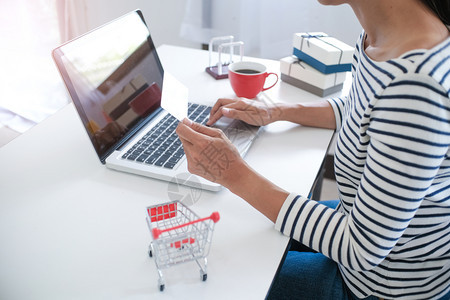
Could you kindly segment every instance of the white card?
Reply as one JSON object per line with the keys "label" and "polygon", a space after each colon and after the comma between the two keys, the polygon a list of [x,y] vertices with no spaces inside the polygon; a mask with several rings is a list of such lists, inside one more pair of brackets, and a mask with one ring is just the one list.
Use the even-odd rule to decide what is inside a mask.
{"label": "white card", "polygon": [[187,87],[177,80],[174,76],[167,72],[164,72],[164,78],[162,92],[161,107],[167,111],[181,122],[187,116],[188,108],[188,94],[189,92]]}

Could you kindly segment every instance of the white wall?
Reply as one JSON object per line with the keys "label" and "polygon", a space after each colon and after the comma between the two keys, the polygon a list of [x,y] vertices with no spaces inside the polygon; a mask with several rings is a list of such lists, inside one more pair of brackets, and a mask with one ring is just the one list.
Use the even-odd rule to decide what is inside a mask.
{"label": "white wall", "polygon": [[110,21],[133,10],[138,9],[142,10],[152,36],[154,42],[156,46],[163,44],[167,44],[197,48],[199,48],[200,44],[181,38],[179,34],[181,24],[184,15],[186,0],[126,0],[122,1],[114,0],[86,0],[87,26],[91,29]]}
{"label": "white wall", "polygon": [[[47,16],[55,4],[64,4],[77,7],[76,14],[86,15],[86,20],[78,20],[81,30],[92,29],[137,8],[143,11],[156,45],[169,44],[196,48],[200,48],[201,43],[192,41],[192,36],[180,37],[180,29],[185,17],[186,5],[196,1],[200,3],[209,1],[212,8],[211,16],[217,35],[235,35],[237,40],[245,41],[245,54],[260,57],[278,59],[291,53],[292,34],[296,32],[311,31],[323,31],[352,45],[362,29],[348,6],[324,7],[315,0],[70,0],[20,0],[0,0],[0,7],[8,9],[0,10],[0,26],[3,30],[2,41],[5,46],[0,51],[8,59],[3,66],[3,96],[0,100],[0,123],[22,132],[54,112],[67,102],[66,94],[58,74],[50,57],[50,50],[58,45],[56,15]],[[26,65],[28,78],[34,77],[33,85],[24,90],[16,87],[22,80],[23,74],[22,70]],[[32,77],[36,73],[49,75]],[[18,116],[22,118],[23,122],[17,122]],[[9,93],[15,97],[8,97]],[[44,37],[41,32],[46,32]]]}
{"label": "white wall", "polygon": [[[353,46],[362,28],[348,5],[334,6],[324,6],[314,0],[211,0],[213,24],[216,28],[214,32],[218,35],[234,35],[237,39],[245,42],[245,54],[260,57],[277,59],[291,54],[292,35],[296,32],[317,31],[323,31]],[[129,0],[125,1],[97,0],[86,0],[87,21],[89,30],[137,8],[141,9],[147,22],[154,41],[155,45],[168,44],[197,48],[201,47],[200,43],[192,41],[187,37],[180,37],[180,27],[185,16],[186,4],[192,1],[205,1],[203,0]],[[208,37],[204,42],[209,42]]]}

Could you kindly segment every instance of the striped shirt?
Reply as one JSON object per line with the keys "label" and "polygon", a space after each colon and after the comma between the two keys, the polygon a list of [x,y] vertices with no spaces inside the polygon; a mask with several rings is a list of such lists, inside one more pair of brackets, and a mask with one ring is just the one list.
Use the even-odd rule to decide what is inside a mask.
{"label": "striped shirt", "polygon": [[450,291],[450,73],[450,38],[430,50],[413,50],[398,58],[383,62],[372,61],[363,50],[364,33],[357,42],[352,67],[352,86],[348,97],[329,99],[334,111],[338,133],[335,151],[335,171],[340,203],[335,211],[302,196],[291,194],[285,201],[276,221],[275,228],[337,262],[347,285],[355,295],[361,298],[372,295],[384,298],[415,299],[437,299]]}

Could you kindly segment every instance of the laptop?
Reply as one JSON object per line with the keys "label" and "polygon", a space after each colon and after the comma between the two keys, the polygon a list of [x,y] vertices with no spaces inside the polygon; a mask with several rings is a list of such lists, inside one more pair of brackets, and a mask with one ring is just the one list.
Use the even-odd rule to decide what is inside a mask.
{"label": "laptop", "polygon": [[[188,89],[173,76],[164,71],[141,11],[136,10],[66,43],[53,50],[52,55],[85,129],[102,164],[109,168],[197,188],[215,191],[222,189],[220,185],[189,173],[181,142],[175,132],[178,123],[185,115],[196,122],[206,124],[211,108],[188,100]],[[221,128],[243,156],[244,156],[257,136],[260,128],[239,121],[223,118],[215,126]],[[204,168],[226,168],[226,160],[211,159],[211,164]],[[211,158],[220,156],[220,149],[205,149],[205,154],[209,154]]]}

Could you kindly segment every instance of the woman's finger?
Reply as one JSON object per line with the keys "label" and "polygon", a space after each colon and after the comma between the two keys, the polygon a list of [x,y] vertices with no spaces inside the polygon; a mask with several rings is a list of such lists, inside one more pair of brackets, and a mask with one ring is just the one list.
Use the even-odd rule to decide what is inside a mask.
{"label": "woman's finger", "polygon": [[219,129],[207,127],[202,125],[198,123],[193,122],[186,118],[177,126],[176,133],[178,134],[179,138],[188,143],[195,145],[202,145],[208,142],[211,138],[218,137],[224,138],[221,132]]}
{"label": "woman's finger", "polygon": [[211,110],[209,119],[207,123],[205,124],[210,125],[211,125],[218,121],[222,116],[222,107],[230,104],[237,101],[236,99],[225,98],[221,98],[217,100],[217,101],[214,105]]}
{"label": "woman's finger", "polygon": [[[215,128],[208,127],[203,125],[199,123],[186,121],[185,125],[186,125],[192,129],[193,130],[201,134],[208,135],[206,136],[213,137],[219,137],[221,136],[221,132],[219,129]],[[184,119],[183,122],[185,122]]]}

